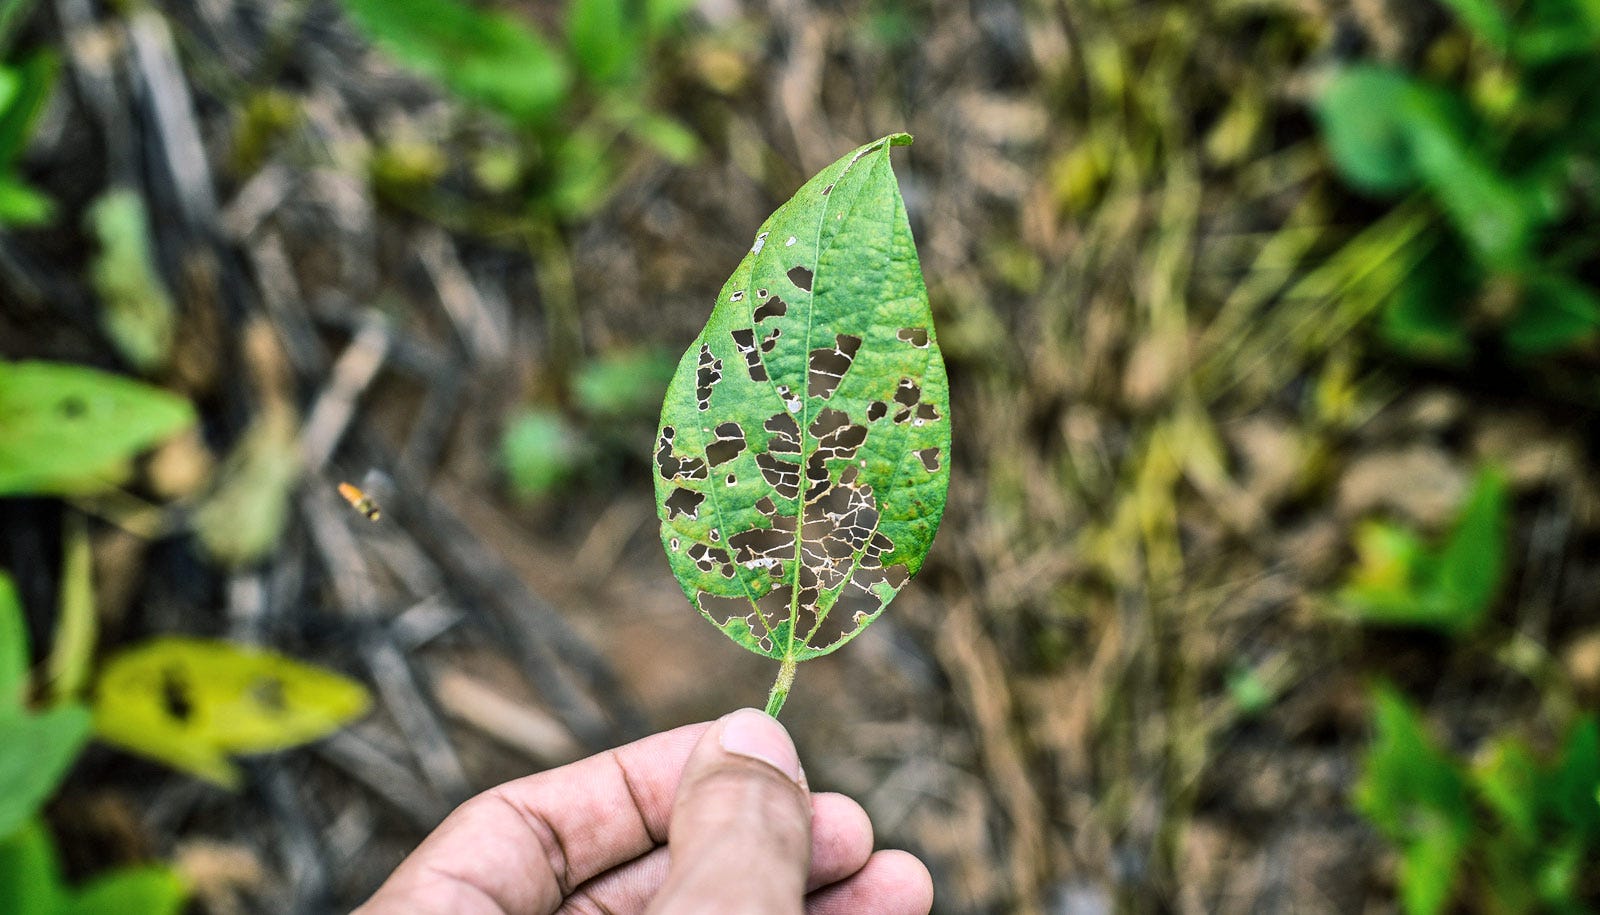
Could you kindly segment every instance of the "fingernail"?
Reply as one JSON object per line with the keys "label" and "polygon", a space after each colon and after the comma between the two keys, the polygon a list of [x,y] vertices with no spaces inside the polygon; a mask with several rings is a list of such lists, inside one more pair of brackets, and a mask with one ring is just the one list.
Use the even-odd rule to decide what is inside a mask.
{"label": "fingernail", "polygon": [[784,728],[775,720],[760,710],[747,707],[723,717],[720,744],[724,751],[764,762],[798,783],[800,776],[800,764],[794,744]]}

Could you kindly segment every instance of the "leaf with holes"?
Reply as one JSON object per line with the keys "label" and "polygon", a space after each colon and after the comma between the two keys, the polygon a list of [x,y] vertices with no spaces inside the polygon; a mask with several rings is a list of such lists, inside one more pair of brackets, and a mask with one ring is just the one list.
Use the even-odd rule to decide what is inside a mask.
{"label": "leaf with holes", "polygon": [[890,150],[911,140],[899,133],[859,148],[818,173],[768,219],[720,294],[706,327],[683,356],[666,394],[655,452],[657,511],[669,562],[687,596],[710,621],[744,648],[783,662],[767,708],[775,715],[788,694],[796,663],[836,650],[873,622],[922,563],[943,513],[949,474],[950,428],[947,381],[906,210],[891,167]]}

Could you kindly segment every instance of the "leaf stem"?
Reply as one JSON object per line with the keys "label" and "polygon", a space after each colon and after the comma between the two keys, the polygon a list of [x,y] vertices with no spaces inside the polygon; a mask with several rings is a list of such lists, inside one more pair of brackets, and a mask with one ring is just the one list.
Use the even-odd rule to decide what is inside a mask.
{"label": "leaf stem", "polygon": [[770,716],[777,718],[791,688],[794,680],[797,664],[793,657],[786,657],[782,662],[778,675],[771,689],[765,711]]}

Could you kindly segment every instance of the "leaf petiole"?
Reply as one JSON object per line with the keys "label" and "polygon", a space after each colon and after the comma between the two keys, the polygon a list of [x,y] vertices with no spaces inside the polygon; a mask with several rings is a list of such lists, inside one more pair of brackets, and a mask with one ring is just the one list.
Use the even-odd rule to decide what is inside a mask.
{"label": "leaf petiole", "polygon": [[771,689],[765,711],[770,716],[777,718],[783,706],[794,681],[797,663],[793,656],[783,658],[778,675]]}

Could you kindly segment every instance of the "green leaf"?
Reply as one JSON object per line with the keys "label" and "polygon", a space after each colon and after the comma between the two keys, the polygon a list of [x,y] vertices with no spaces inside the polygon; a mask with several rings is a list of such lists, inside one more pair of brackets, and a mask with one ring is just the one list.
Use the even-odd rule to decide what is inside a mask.
{"label": "green leaf", "polygon": [[58,915],[67,898],[61,880],[60,869],[53,841],[43,825],[35,820],[27,823],[9,835],[0,834],[0,909],[12,915]]}
{"label": "green leaf", "polygon": [[50,199],[22,182],[12,175],[0,174],[0,225],[32,226],[48,222],[54,213],[54,206]]}
{"label": "green leaf", "polygon": [[8,70],[16,77],[17,85],[13,90],[10,104],[0,107],[0,171],[9,168],[25,149],[35,122],[49,98],[55,81],[57,62],[53,55],[41,52],[30,57],[19,66]]}
{"label": "green leaf", "polygon": [[1440,0],[1443,5],[1449,7],[1472,33],[1496,49],[1504,50],[1509,46],[1512,32],[1511,23],[1496,0]]}
{"label": "green leaf", "polygon": [[660,400],[673,374],[677,362],[666,352],[658,349],[617,350],[586,362],[577,369],[572,382],[574,400],[579,409],[589,416],[599,419],[622,419],[648,416]]}
{"label": "green leaf", "polygon": [[0,570],[0,717],[21,709],[26,696],[30,660],[27,628],[22,606],[11,577]]}
{"label": "green leaf", "polygon": [[1600,332],[1600,298],[1593,290],[1571,278],[1560,274],[1542,272],[1529,278],[1520,307],[1506,327],[1506,342],[1511,349],[1522,355],[1533,356],[1558,351],[1592,339]]}
{"label": "green leaf", "polygon": [[47,688],[53,702],[77,698],[87,683],[98,634],[99,623],[93,585],[93,562],[85,518],[77,514],[69,516],[65,527],[58,616],[50,654],[46,660]]}
{"label": "green leaf", "polygon": [[1355,65],[1339,70],[1333,75],[1317,99],[1316,109],[1333,161],[1347,180],[1361,189],[1378,193],[1392,193],[1411,189],[1421,177],[1416,162],[1416,138],[1424,123],[1432,123],[1436,131],[1447,121],[1439,116],[1447,107],[1441,93],[1401,72],[1374,65]]}
{"label": "green leaf", "polygon": [[1355,542],[1359,560],[1339,598],[1369,623],[1427,627],[1457,635],[1470,631],[1480,622],[1498,594],[1503,578],[1509,507],[1504,481],[1498,472],[1487,467],[1479,473],[1448,536],[1436,551],[1427,548],[1416,534],[1400,526],[1383,522],[1369,522],[1358,528]]}
{"label": "green leaf", "polygon": [[49,799],[87,741],[91,728],[91,715],[79,705],[63,705],[36,715],[16,711],[0,714],[0,836],[9,835],[24,824]]}
{"label": "green leaf", "polygon": [[508,427],[502,439],[502,456],[513,488],[520,498],[531,499],[544,495],[571,476],[577,468],[582,450],[577,433],[558,412],[542,409],[529,409],[516,416]]}
{"label": "green leaf", "polygon": [[194,526],[199,541],[209,555],[231,568],[244,566],[267,557],[277,546],[289,519],[291,496],[301,468],[295,420],[286,410],[275,410],[264,413],[250,428],[231,451],[218,474],[216,486],[194,514]]}
{"label": "green leaf", "polygon": [[94,879],[80,890],[60,911],[61,915],[126,915],[131,912],[140,915],[177,915],[182,911],[188,892],[183,880],[169,868],[156,865],[147,865],[120,869]]}
{"label": "green leaf", "polygon": [[663,545],[680,586],[702,614],[737,644],[783,662],[790,677],[793,663],[833,651],[870,624],[921,565],[943,513],[950,468],[948,387],[913,239],[890,161],[890,148],[911,141],[902,133],[861,147],[821,171],[763,224],[751,250],[722,289],[707,325],[681,359],[663,404],[656,454],[656,493]]}
{"label": "green leaf", "polygon": [[602,85],[614,85],[629,81],[638,72],[641,59],[645,52],[643,32],[637,23],[637,10],[630,10],[628,0],[571,0],[568,8],[567,37],[575,59],[582,70],[593,81]]}
{"label": "green leaf", "polygon": [[261,752],[291,747],[323,737],[365,713],[371,702],[365,687],[345,677],[271,652],[218,641],[172,637],[153,640],[116,656],[106,663],[97,684],[94,712],[95,733],[107,742],[161,761],[228,788],[238,785],[239,771],[227,758],[228,754]]}
{"label": "green leaf", "polygon": [[147,214],[142,197],[130,189],[115,189],[100,197],[90,209],[86,218],[101,248],[90,269],[91,280],[103,306],[102,321],[109,335],[120,351],[138,370],[149,373],[164,364],[173,338],[174,305],[159,274],[149,240]]}
{"label": "green leaf", "polygon": [[566,98],[570,79],[565,65],[549,44],[523,21],[509,15],[480,11],[458,0],[343,0],[345,7],[366,34],[402,62],[442,84],[465,99],[484,106],[522,124],[536,126],[546,122]]}
{"label": "green leaf", "polygon": [[79,366],[46,362],[0,363],[0,496],[31,493],[52,494],[92,491],[112,484],[121,465],[139,452],[194,423],[193,407],[181,397],[122,377]]}
{"label": "green leaf", "polygon": [[1362,774],[1352,796],[1356,806],[1384,836],[1401,848],[1400,880],[1402,901],[1407,915],[1432,915],[1444,909],[1449,902],[1472,827],[1472,811],[1464,777],[1457,763],[1437,747],[1408,703],[1392,687],[1380,686],[1374,692],[1374,739],[1363,760]]}

